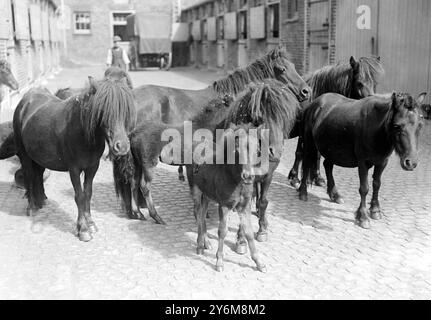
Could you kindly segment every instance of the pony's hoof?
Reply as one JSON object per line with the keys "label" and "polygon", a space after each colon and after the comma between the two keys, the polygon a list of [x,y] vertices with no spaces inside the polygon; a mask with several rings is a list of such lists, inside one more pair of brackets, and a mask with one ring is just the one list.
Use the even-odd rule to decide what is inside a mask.
{"label": "pony's hoof", "polygon": [[294,180],[290,180],[290,184],[293,188],[298,189],[299,189],[300,185],[300,181],[296,179],[292,179]]}
{"label": "pony's hoof", "polygon": [[159,217],[156,221],[157,224],[163,225],[167,225],[167,223],[165,223],[163,219]]}
{"label": "pony's hoof", "polygon": [[196,253],[197,251],[197,255],[204,255],[205,249],[203,248],[197,248]]}
{"label": "pony's hoof", "polygon": [[210,242],[211,241],[206,240],[205,243],[205,249],[208,250],[212,250],[212,246]]}
{"label": "pony's hoof", "polygon": [[299,199],[302,201],[307,202],[308,200],[308,195],[303,193],[300,193],[299,195]]}
{"label": "pony's hoof", "polygon": [[376,220],[380,220],[382,219],[382,215],[380,211],[381,210],[374,210],[376,211],[371,210],[370,215],[371,219]]}
{"label": "pony's hoof", "polygon": [[259,271],[263,273],[267,273],[267,269],[265,265],[263,264],[259,264],[261,265],[257,265],[258,272]]}
{"label": "pony's hoof", "polygon": [[78,235],[80,241],[84,242],[88,242],[92,240],[93,238],[90,232],[79,232]]}
{"label": "pony's hoof", "polygon": [[316,177],[313,182],[316,186],[320,187],[324,187],[326,186],[326,182],[325,179],[324,179],[321,177]]}
{"label": "pony's hoof", "polygon": [[268,240],[268,234],[265,232],[258,232],[256,235],[256,240],[259,242],[267,242]]}
{"label": "pony's hoof", "polygon": [[224,266],[222,265],[217,264],[216,267],[216,271],[219,272],[223,272],[224,270]]}
{"label": "pony's hoof", "polygon": [[338,194],[334,196],[331,196],[331,201],[335,203],[340,205],[345,203],[344,199],[339,195]]}
{"label": "pony's hoof", "polygon": [[237,243],[236,245],[235,252],[240,255],[245,255],[247,252],[247,247],[246,243]]}
{"label": "pony's hoof", "polygon": [[89,230],[90,233],[93,234],[98,232],[99,231],[96,225],[94,223],[92,224],[91,224],[88,226]]}
{"label": "pony's hoof", "polygon": [[358,222],[357,220],[357,224],[362,228],[367,230],[370,229],[371,229],[371,224],[369,220],[360,220]]}

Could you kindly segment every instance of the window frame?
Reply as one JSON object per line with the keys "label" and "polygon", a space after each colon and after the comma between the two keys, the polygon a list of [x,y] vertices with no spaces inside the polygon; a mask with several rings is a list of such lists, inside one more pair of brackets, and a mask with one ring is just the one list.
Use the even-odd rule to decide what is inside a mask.
{"label": "window frame", "polygon": [[[74,34],[81,35],[91,35],[92,33],[92,26],[91,11],[74,11],[73,14],[73,28]],[[84,23],[78,23],[76,18],[77,18],[78,15],[85,15],[83,14],[88,14],[89,19],[89,23],[88,24],[89,28],[87,29],[77,29],[77,24],[83,24],[84,26]]]}

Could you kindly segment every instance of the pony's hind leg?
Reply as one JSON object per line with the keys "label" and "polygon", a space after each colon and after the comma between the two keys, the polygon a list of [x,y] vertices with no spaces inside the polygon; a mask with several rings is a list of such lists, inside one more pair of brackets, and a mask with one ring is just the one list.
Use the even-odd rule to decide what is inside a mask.
{"label": "pony's hind leg", "polygon": [[314,172],[311,173],[312,183],[319,187],[325,187],[326,185],[325,179],[321,176],[320,169],[320,164],[321,156],[319,152],[316,166]]}
{"label": "pony's hind leg", "polygon": [[178,168],[179,180],[183,182],[185,182],[185,178],[183,170],[183,166],[179,166]]}
{"label": "pony's hind leg", "polygon": [[374,220],[380,220],[382,217],[380,205],[378,197],[379,197],[379,192],[381,185],[381,177],[383,172],[387,165],[388,161],[387,159],[383,164],[376,165],[374,169],[373,178],[373,192],[370,210],[370,217]]}
{"label": "pony's hind leg", "polygon": [[205,211],[205,206],[204,202],[208,200],[206,198],[202,192],[197,186],[193,186],[192,193],[194,204],[194,213],[196,220],[198,228],[197,247],[197,255],[203,255],[205,250],[206,225],[205,216],[206,212]]}
{"label": "pony's hind leg", "polygon": [[268,238],[268,221],[266,216],[266,212],[269,202],[267,196],[273,177],[273,172],[270,172],[261,183],[261,192],[259,197],[258,208],[259,225],[259,229],[256,235],[256,240],[260,242],[267,242]]}
{"label": "pony's hind leg", "polygon": [[356,213],[356,221],[359,226],[365,229],[369,229],[371,227],[366,206],[366,197],[368,193],[369,189],[368,180],[368,172],[370,167],[362,161],[360,161],[358,171],[359,171],[360,185],[359,194],[360,192],[361,200],[360,205]]}
{"label": "pony's hind leg", "polygon": [[324,166],[328,182],[327,187],[327,192],[331,200],[332,201],[338,204],[343,204],[344,202],[343,198],[342,197],[339,193],[336,187],[335,182],[333,175],[333,167],[334,167],[333,163],[332,163],[327,160],[324,161]]}
{"label": "pony's hind leg", "polygon": [[143,172],[142,177],[140,183],[140,189],[144,197],[148,207],[150,217],[152,217],[158,225],[159,224],[166,225],[166,224],[163,220],[158,214],[153,201],[151,193],[151,185],[153,178],[153,174],[154,168],[143,168]]}
{"label": "pony's hind leg", "polygon": [[216,265],[216,269],[218,272],[222,272],[224,267],[224,255],[223,251],[224,247],[224,241],[228,231],[228,227],[227,220],[229,212],[228,208],[220,206],[219,204],[219,218],[218,239],[218,249],[216,254],[217,260]]}
{"label": "pony's hind leg", "polygon": [[92,240],[92,236],[89,228],[87,220],[84,213],[86,205],[86,197],[82,189],[80,176],[81,170],[77,168],[74,168],[69,170],[71,180],[75,193],[75,201],[78,208],[77,230],[78,234],[79,240],[85,242]]}
{"label": "pony's hind leg", "polygon": [[42,207],[43,201],[46,199],[41,199],[39,192],[35,192],[39,189],[40,192],[40,187],[38,183],[39,179],[38,176],[40,175],[35,169],[34,163],[30,157],[24,152],[19,152],[18,154],[22,167],[22,171],[24,186],[26,190],[25,195],[28,201],[28,205],[26,210],[27,216],[32,216]]}

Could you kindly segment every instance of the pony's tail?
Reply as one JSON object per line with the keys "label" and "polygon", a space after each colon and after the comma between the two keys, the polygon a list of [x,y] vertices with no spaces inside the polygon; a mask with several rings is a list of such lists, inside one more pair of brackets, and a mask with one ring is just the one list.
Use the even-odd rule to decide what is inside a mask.
{"label": "pony's tail", "polygon": [[318,156],[319,158],[318,150],[315,143],[312,132],[312,120],[310,116],[312,113],[312,104],[304,113],[302,120],[302,128],[301,132],[302,138],[303,158],[302,167],[302,177],[301,184],[299,189],[300,195],[301,200],[307,200],[307,186],[312,186],[312,174],[317,171]]}
{"label": "pony's tail", "polygon": [[132,180],[135,176],[136,169],[133,156],[130,150],[125,156],[117,157],[113,158],[113,172],[115,189],[117,197],[121,200],[123,208],[129,213],[131,212],[131,208],[132,194],[131,192]]}

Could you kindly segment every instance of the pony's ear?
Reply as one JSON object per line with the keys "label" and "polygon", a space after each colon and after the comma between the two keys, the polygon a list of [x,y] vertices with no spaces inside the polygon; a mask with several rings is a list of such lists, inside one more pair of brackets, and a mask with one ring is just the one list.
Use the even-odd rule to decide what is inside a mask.
{"label": "pony's ear", "polygon": [[424,101],[427,94],[428,93],[424,92],[420,94],[419,94],[417,98],[416,97],[416,102],[420,105],[422,105]]}
{"label": "pony's ear", "polygon": [[359,64],[352,55],[350,59],[350,64],[352,68],[352,69],[356,71],[358,69],[359,65]]}
{"label": "pony's ear", "polygon": [[92,76],[88,76],[90,86],[90,90],[93,94],[97,92],[98,88],[98,85],[94,78]]}
{"label": "pony's ear", "polygon": [[378,56],[377,59],[377,61],[381,62],[381,56]]}

